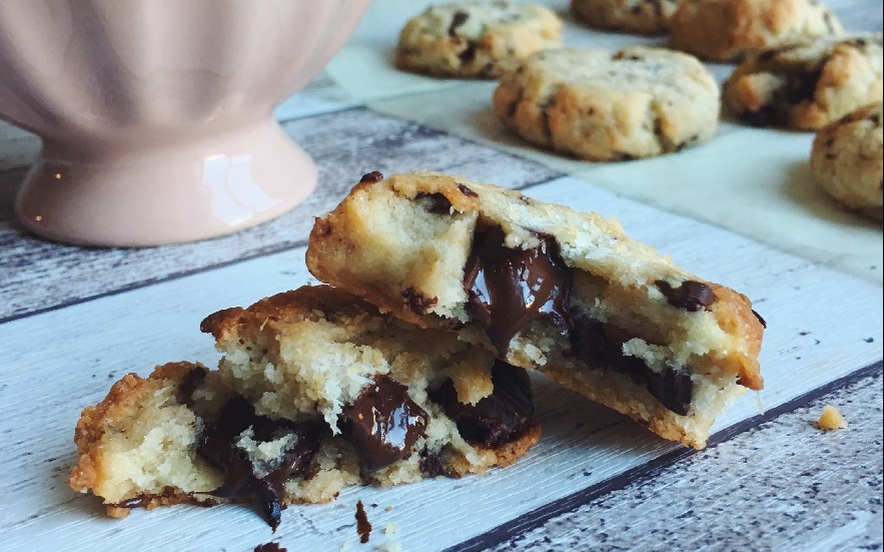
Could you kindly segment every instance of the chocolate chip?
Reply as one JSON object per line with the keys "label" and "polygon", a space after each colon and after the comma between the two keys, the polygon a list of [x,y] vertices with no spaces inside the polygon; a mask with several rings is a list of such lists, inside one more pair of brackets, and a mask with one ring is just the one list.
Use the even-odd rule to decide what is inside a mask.
{"label": "chocolate chip", "polygon": [[463,184],[458,184],[458,188],[465,196],[472,197],[478,197],[478,194],[470,188]]}
{"label": "chocolate chip", "polygon": [[681,415],[689,415],[692,392],[692,380],[689,373],[683,370],[673,368],[661,373],[650,370],[645,374],[648,379],[647,388],[656,399],[664,406],[671,411]]}
{"label": "chocolate chip", "polygon": [[423,435],[428,421],[428,414],[409,397],[406,387],[385,375],[376,377],[372,384],[366,387],[350,406],[344,409],[339,418],[339,426],[352,443],[361,461],[363,469],[368,472],[376,471],[409,456],[414,442]]}
{"label": "chocolate chip", "polygon": [[178,389],[178,393],[180,397],[180,402],[186,405],[193,404],[192,396],[196,389],[202,382],[208,373],[206,368],[201,366],[196,366],[185,375],[180,384]]}
{"label": "chocolate chip", "polygon": [[449,200],[441,193],[434,193],[430,194],[421,192],[415,196],[415,200],[421,204],[425,210],[433,214],[440,215],[450,215],[452,206]]}
{"label": "chocolate chip", "polygon": [[439,389],[429,393],[430,399],[442,406],[447,416],[454,420],[462,437],[470,441],[481,443],[490,447],[496,447],[511,441],[533,425],[534,408],[530,383],[519,370],[502,361],[496,361],[492,368],[492,377],[493,389],[492,394],[481,399],[475,405],[465,404],[458,401],[457,394],[451,379],[447,379]]}
{"label": "chocolate chip", "polygon": [[464,287],[468,295],[467,309],[472,318],[484,327],[489,338],[503,357],[513,336],[531,321],[546,317],[555,327],[565,327],[567,320],[572,273],[561,258],[558,244],[551,236],[538,235],[539,245],[528,249],[511,249],[504,246],[504,233],[500,227],[493,227],[487,231],[476,233],[464,272]]}
{"label": "chocolate chip", "polygon": [[401,296],[404,298],[410,309],[418,315],[422,315],[426,313],[428,309],[436,305],[438,301],[438,297],[429,297],[415,290],[414,287],[409,287],[401,292]]}
{"label": "chocolate chip", "polygon": [[254,552],[287,552],[287,548],[281,547],[278,543],[274,542],[268,542],[270,543],[260,544],[254,548]]}
{"label": "chocolate chip", "polygon": [[822,69],[808,72],[803,71],[794,73],[788,76],[786,84],[783,93],[784,100],[790,104],[797,104],[804,101],[813,99],[815,95],[817,84],[822,74]]}
{"label": "chocolate chip", "polygon": [[664,280],[658,280],[654,283],[664,295],[670,305],[692,312],[707,308],[718,299],[710,287],[705,283],[689,280],[685,281],[677,288],[673,288],[669,283]]}
{"label": "chocolate chip", "polygon": [[651,394],[666,408],[680,415],[687,415],[690,411],[692,392],[692,381],[688,372],[678,367],[672,367],[662,373],[655,372],[640,358],[622,354],[622,346],[631,336],[609,324],[595,320],[586,312],[575,307],[570,314],[572,328],[569,334],[573,355],[584,362],[590,369],[611,369],[629,375],[636,384],[644,384]]}
{"label": "chocolate chip", "polygon": [[[310,463],[318,450],[324,429],[320,422],[304,422],[296,424],[287,420],[276,420],[256,415],[253,406],[241,397],[236,397],[225,404],[217,421],[207,424],[199,438],[197,452],[211,463],[225,470],[225,480],[222,486],[210,493],[225,498],[240,498],[255,497],[260,503],[263,511],[274,531],[279,525],[283,507],[284,483],[290,476],[307,476]],[[259,442],[269,442],[288,435],[294,435],[293,444],[275,463],[264,466],[255,465],[248,456],[237,444],[248,429],[252,440]]]}
{"label": "chocolate chip", "polygon": [[468,17],[468,13],[461,11],[457,11],[453,16],[452,21],[449,27],[447,32],[450,37],[456,37],[456,29],[467,21]]}
{"label": "chocolate chip", "polygon": [[384,179],[384,177],[382,173],[378,171],[373,171],[363,175],[359,183],[375,183],[380,181]]}
{"label": "chocolate chip", "polygon": [[752,312],[761,324],[763,328],[767,329],[767,325],[765,319],[757,312],[753,309],[752,308]]}
{"label": "chocolate chip", "polygon": [[469,41],[466,48],[458,54],[458,57],[462,63],[467,64],[471,63],[475,59],[477,51],[477,44],[473,41]]}
{"label": "chocolate chip", "polygon": [[767,104],[755,111],[749,111],[742,115],[742,118],[749,124],[756,127],[766,127],[774,124],[781,118],[779,110],[772,104]]}
{"label": "chocolate chip", "polygon": [[419,468],[423,476],[428,477],[436,477],[442,475],[455,477],[456,473],[452,471],[439,453],[432,453],[425,449],[420,453]]}
{"label": "chocolate chip", "polygon": [[772,60],[780,54],[786,52],[795,48],[794,46],[788,45],[787,46],[783,46],[771,48],[765,50],[760,53],[755,59],[759,62],[765,63]]}

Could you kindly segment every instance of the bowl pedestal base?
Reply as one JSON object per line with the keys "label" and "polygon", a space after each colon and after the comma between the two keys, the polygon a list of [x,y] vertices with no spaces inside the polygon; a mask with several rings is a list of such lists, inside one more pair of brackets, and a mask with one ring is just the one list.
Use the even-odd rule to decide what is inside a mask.
{"label": "bowl pedestal base", "polygon": [[242,129],[195,138],[163,142],[161,147],[90,145],[88,137],[64,143],[45,138],[41,155],[28,173],[16,199],[15,210],[19,221],[29,230],[45,238],[64,243],[92,246],[143,247],[200,240],[224,235],[268,221],[290,210],[305,200],[317,185],[317,170],[311,158],[285,135],[275,120],[268,119]]}

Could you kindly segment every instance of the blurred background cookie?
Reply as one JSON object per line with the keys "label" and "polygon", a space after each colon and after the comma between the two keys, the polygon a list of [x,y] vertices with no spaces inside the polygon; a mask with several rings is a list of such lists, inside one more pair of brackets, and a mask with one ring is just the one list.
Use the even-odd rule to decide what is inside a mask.
{"label": "blurred background cookie", "polygon": [[864,105],[881,100],[884,93],[882,35],[853,36],[842,40],[823,38],[814,41],[765,50],[751,56],[736,69],[723,85],[723,99],[728,110],[736,116],[755,126],[777,126],[800,130],[817,129]]}
{"label": "blurred background cookie", "polygon": [[636,159],[673,152],[707,141],[717,126],[719,107],[719,90],[713,77],[694,56],[659,48],[630,47],[614,55],[602,50],[559,49],[540,52],[527,59],[517,72],[504,76],[493,95],[494,111],[506,127],[530,143],[569,154],[585,160],[602,161]]}
{"label": "blurred background cookie", "polygon": [[811,153],[811,168],[818,183],[838,202],[871,218],[882,220],[882,207],[884,200],[882,185],[884,146],[884,132],[882,128],[882,102],[861,108],[826,126],[819,131],[814,140]]}
{"label": "blurred background cookie", "polygon": [[502,2],[456,2],[430,7],[425,12],[409,21],[401,31],[396,50],[396,64],[399,69],[442,77],[473,78],[494,78],[516,67],[520,60],[539,50],[561,46],[562,24],[557,15],[543,6]]}
{"label": "blurred background cookie", "polygon": [[592,28],[609,31],[646,35],[666,34],[669,28],[669,20],[675,12],[681,0],[571,0],[570,9],[575,18]]}
{"label": "blurred background cookie", "polygon": [[843,34],[841,23],[826,6],[814,0],[683,0],[670,20],[670,46],[712,61],[738,61],[752,51],[816,37]]}

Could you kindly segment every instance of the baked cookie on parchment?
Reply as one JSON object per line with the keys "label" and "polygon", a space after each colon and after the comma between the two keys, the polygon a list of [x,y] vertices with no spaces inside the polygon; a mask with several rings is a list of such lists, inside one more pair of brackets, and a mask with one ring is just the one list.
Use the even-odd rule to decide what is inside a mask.
{"label": "baked cookie on parchment", "polygon": [[718,86],[709,71],[693,56],[665,49],[636,46],[624,49],[613,55],[603,50],[561,49],[539,52],[526,59],[517,71],[503,76],[493,94],[494,111],[505,127],[532,144],[572,155],[580,159],[596,161],[630,160],[670,153],[705,142],[712,136],[717,125],[720,103]]}
{"label": "baked cookie on parchment", "polygon": [[665,34],[669,29],[669,20],[675,12],[681,0],[570,0],[570,10],[574,17],[591,28],[610,31],[643,35],[654,35]]}
{"label": "baked cookie on parchment", "polygon": [[158,367],[147,379],[131,373],[116,383],[103,401],[83,411],[74,436],[80,456],[68,482],[76,490],[101,496],[113,517],[124,517],[133,506],[151,508],[183,502],[207,504],[231,501],[257,501],[274,529],[280,523],[281,511],[290,503],[330,501],[347,485],[366,484],[396,485],[439,475],[459,476],[513,463],[539,440],[540,427],[533,421],[532,394],[526,372],[500,361],[483,348],[460,341],[455,333],[421,329],[395,318],[379,314],[376,308],[343,291],[323,286],[307,287],[267,298],[247,308],[231,308],[209,315],[200,328],[214,336],[223,355],[218,371],[184,361]]}
{"label": "baked cookie on parchment", "polygon": [[838,36],[843,34],[843,29],[838,19],[824,4],[815,0],[682,0],[676,12],[670,19],[670,44],[672,48],[688,52],[710,61],[739,61],[747,54],[757,50],[825,36]]}
{"label": "baked cookie on parchment", "polygon": [[751,55],[735,69],[723,85],[723,98],[727,110],[746,122],[756,126],[776,126],[799,130],[815,130],[861,107],[884,99],[884,56],[882,46],[882,35],[854,35],[840,39],[826,38],[763,50]]}
{"label": "baked cookie on parchment", "polygon": [[490,2],[451,2],[433,6],[409,21],[401,31],[395,53],[396,66],[404,70],[440,77],[473,78],[495,78],[517,66],[520,60],[539,50],[560,47],[562,43],[562,22],[555,13],[543,6],[500,1]]}
{"label": "baked cookie on parchment", "polygon": [[884,193],[882,183],[884,179],[884,131],[882,127],[882,103],[879,102],[859,109],[824,127],[816,134],[811,151],[811,167],[818,183],[838,202],[871,218],[882,220],[882,206],[884,202]]}
{"label": "baked cookie on parchment", "polygon": [[556,381],[629,416],[662,437],[702,449],[714,419],[745,389],[761,390],[763,384],[758,361],[764,324],[745,295],[687,273],[653,248],[629,238],[615,220],[532,199],[517,192],[445,174],[420,171],[385,178],[378,172],[367,174],[334,210],[317,219],[310,236],[306,258],[309,270],[322,281],[346,289],[402,319],[424,327],[456,331],[460,339],[481,345],[510,365],[540,370]]}

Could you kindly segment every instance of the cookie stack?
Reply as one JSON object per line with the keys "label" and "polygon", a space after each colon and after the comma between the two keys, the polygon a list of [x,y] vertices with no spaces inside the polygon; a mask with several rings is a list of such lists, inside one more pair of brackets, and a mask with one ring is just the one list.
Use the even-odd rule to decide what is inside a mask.
{"label": "cookie stack", "polygon": [[327,285],[304,287],[209,315],[201,324],[223,356],[216,370],[186,361],[160,366],[146,379],[130,373],[115,384],[104,401],[83,411],[74,436],[81,457],[68,482],[76,490],[101,495],[111,516],[124,517],[134,507],[253,500],[260,503],[269,523],[276,528],[288,503],[330,501],[348,484],[395,485],[441,475],[456,477],[514,463],[539,440],[528,370],[537,370],[596,401],[623,412],[662,437],[702,449],[714,419],[745,389],[762,389],[758,357],[764,323],[742,294],[685,272],[650,247],[628,238],[614,220],[537,201],[523,194],[449,175],[419,171],[387,178],[377,172],[366,174],[336,209],[315,221],[307,253],[308,269]]}

